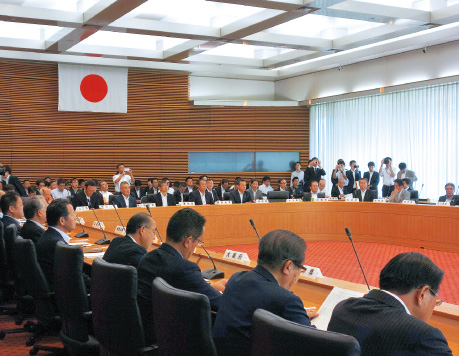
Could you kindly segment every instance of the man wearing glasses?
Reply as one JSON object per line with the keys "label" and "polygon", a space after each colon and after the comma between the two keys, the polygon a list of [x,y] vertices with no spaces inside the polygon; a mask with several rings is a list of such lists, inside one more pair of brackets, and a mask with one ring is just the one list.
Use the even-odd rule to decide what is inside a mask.
{"label": "man wearing glasses", "polygon": [[360,343],[362,356],[376,355],[380,356],[399,355],[453,355],[442,332],[426,323],[432,315],[434,307],[442,304],[442,299],[438,297],[438,290],[444,274],[428,257],[415,252],[399,254],[390,260],[380,273],[379,290],[374,289],[362,298],[351,298],[339,303],[335,308],[328,326],[328,330],[354,336]]}
{"label": "man wearing glasses", "polygon": [[167,228],[166,242],[156,249],[146,254],[138,265],[138,302],[144,328],[145,340],[148,345],[155,342],[154,324],[152,310],[152,282],[156,277],[160,277],[175,288],[204,294],[208,297],[212,310],[217,311],[221,300],[221,293],[225,288],[226,280],[221,280],[212,286],[205,281],[197,264],[188,260],[198,245],[203,244],[205,218],[193,209],[185,208],[176,212],[169,221]]}
{"label": "man wearing glasses", "polygon": [[304,263],[306,246],[304,240],[292,232],[284,230],[275,230],[262,237],[259,245],[258,262],[257,267],[250,271],[236,273],[229,280],[222,299],[213,330],[213,336],[219,356],[249,356],[251,349],[251,326],[253,314],[257,308],[262,308],[286,319],[300,324],[310,326],[310,319],[318,314],[314,311],[306,311],[300,298],[294,295],[290,290],[297,282],[301,272],[305,271]]}

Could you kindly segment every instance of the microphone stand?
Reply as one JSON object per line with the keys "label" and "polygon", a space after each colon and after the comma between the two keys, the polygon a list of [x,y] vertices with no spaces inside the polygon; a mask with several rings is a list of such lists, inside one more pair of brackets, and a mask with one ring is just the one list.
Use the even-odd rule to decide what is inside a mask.
{"label": "microphone stand", "polygon": [[[96,241],[95,244],[101,245],[110,244],[111,241],[108,239],[106,237],[105,233],[95,212],[95,209],[93,208],[91,208],[99,224],[99,226],[103,234],[104,238]],[[89,204],[90,206],[90,203]]]}
{"label": "microphone stand", "polygon": [[78,221],[83,231],[73,236],[76,238],[85,238],[89,237],[89,234],[85,231],[84,227],[79,218],[78,217]]}
{"label": "microphone stand", "polygon": [[357,259],[361,270],[367,286],[367,292],[369,292],[371,290],[367,279],[364,271],[354,244],[352,238],[350,230],[346,226],[345,230],[348,237],[352,245]]}
{"label": "microphone stand", "polygon": [[[157,228],[156,226],[155,230],[158,235],[159,238],[161,242],[162,245],[163,241],[160,234],[158,229]],[[153,219],[150,208],[147,204],[146,207],[151,218]]]}
{"label": "microphone stand", "polygon": [[251,218],[249,221],[251,225],[255,231],[257,236],[260,242],[261,239],[258,232],[254,222]]}
{"label": "microphone stand", "polygon": [[224,272],[217,269],[213,259],[203,245],[202,243],[199,247],[202,247],[211,261],[213,265],[213,268],[207,269],[203,271],[202,270],[202,274],[203,278],[210,280],[224,278]]}

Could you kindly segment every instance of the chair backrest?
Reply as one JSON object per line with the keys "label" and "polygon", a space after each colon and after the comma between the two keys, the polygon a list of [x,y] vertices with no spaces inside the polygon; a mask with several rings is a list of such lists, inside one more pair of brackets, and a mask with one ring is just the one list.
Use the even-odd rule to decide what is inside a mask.
{"label": "chair backrest", "polygon": [[143,327],[137,302],[137,271],[135,267],[109,263],[97,257],[92,264],[91,299],[93,322],[95,336],[99,343],[113,355],[138,355],[140,349],[144,347]]}
{"label": "chair backrest", "polygon": [[75,340],[83,342],[88,341],[88,321],[85,315],[89,310],[89,305],[86,287],[84,282],[83,273],[83,250],[78,246],[69,246],[61,241],[56,244],[54,264],[54,286],[55,298],[62,320],[62,328],[65,335]]}
{"label": "chair backrest", "polygon": [[223,200],[230,200],[231,198],[230,192],[224,192],[223,195]]}
{"label": "chair backrest", "polygon": [[4,282],[4,283],[8,281],[9,276],[8,269],[9,271],[5,246],[4,233],[4,226],[2,221],[0,219],[0,282]]}
{"label": "chair backrest", "polygon": [[113,194],[109,196],[109,205],[113,205],[116,198],[116,196],[117,195]]}
{"label": "chair backrest", "polygon": [[14,224],[10,224],[9,226],[5,226],[4,229],[4,237],[6,257],[7,262],[10,273],[11,278],[14,278],[15,269],[13,252],[14,248],[14,245],[17,238],[17,231],[18,233],[17,226]]}
{"label": "chair backrest", "polygon": [[185,202],[189,201],[189,195],[190,195],[189,191],[185,191],[183,194],[183,201]]}
{"label": "chair backrest", "polygon": [[410,193],[410,199],[415,201],[417,205],[419,202],[419,192],[416,190],[411,190],[409,191]]}
{"label": "chair backrest", "polygon": [[147,203],[148,199],[148,196],[149,194],[146,195],[141,198],[141,199],[140,203],[144,204]]}
{"label": "chair backrest", "polygon": [[287,191],[269,191],[267,194],[267,196],[268,200],[275,199],[288,199],[289,197],[289,192]]}
{"label": "chair backrest", "polygon": [[302,355],[315,356],[355,356],[360,355],[360,345],[354,337],[342,334],[320,330],[295,323],[284,319],[272,313],[262,309],[257,309],[253,315],[252,334],[252,356],[298,356]]}
{"label": "chair backrest", "polygon": [[14,258],[16,274],[17,277],[24,286],[25,290],[33,297],[35,308],[35,314],[39,322],[47,327],[56,317],[56,312],[54,303],[49,286],[42,270],[38,262],[35,246],[32,240],[19,238],[15,241],[14,250]]}
{"label": "chair backrest", "polygon": [[153,310],[156,337],[161,356],[217,356],[216,349],[211,336],[211,317],[210,304],[207,296],[197,293],[181,290],[174,288],[168,284],[161,278],[158,277],[153,282],[153,290],[152,294]]}

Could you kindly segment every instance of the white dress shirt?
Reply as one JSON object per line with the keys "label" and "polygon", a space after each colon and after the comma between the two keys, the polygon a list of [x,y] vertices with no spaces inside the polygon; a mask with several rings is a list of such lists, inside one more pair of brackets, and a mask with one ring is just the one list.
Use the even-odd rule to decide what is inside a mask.
{"label": "white dress shirt", "polygon": [[262,184],[259,188],[259,190],[261,190],[263,194],[268,195],[266,194],[270,191],[273,191],[273,189],[270,185],[268,186],[264,185],[266,184]]}
{"label": "white dress shirt", "polygon": [[160,192],[162,201],[162,206],[168,206],[167,197],[167,192],[164,196],[162,192]]}
{"label": "white dress shirt", "polygon": [[294,177],[298,177],[299,182],[304,181],[304,171],[296,171],[296,170],[292,172],[291,177],[291,183]]}
{"label": "white dress shirt", "polygon": [[243,192],[242,194],[239,190],[240,200],[242,204],[243,202]]}
{"label": "white dress shirt", "polygon": [[394,183],[395,174],[394,177],[391,177],[391,169],[388,167],[385,168],[382,168],[381,172],[381,176],[383,179],[383,185],[391,186],[395,184]]}
{"label": "white dress shirt", "polygon": [[120,175],[119,173],[113,176],[113,181],[115,186],[115,190],[116,192],[120,192],[120,184],[123,182],[127,182],[129,185],[130,187],[131,183],[131,179],[130,175],[126,174],[121,178],[119,182],[116,182],[114,181],[120,177]]}
{"label": "white dress shirt", "polygon": [[199,192],[201,197],[202,203],[202,205],[206,205],[207,203],[206,204],[205,191],[203,195],[199,190]]}
{"label": "white dress shirt", "polygon": [[124,197],[126,196],[122,195],[125,201],[126,207],[130,207],[129,200],[129,194],[128,197]]}
{"label": "white dress shirt", "polygon": [[71,195],[71,193],[66,189],[65,189],[62,191],[61,191],[57,188],[56,188],[51,191],[51,194],[54,199],[64,198],[62,199],[68,199]]}

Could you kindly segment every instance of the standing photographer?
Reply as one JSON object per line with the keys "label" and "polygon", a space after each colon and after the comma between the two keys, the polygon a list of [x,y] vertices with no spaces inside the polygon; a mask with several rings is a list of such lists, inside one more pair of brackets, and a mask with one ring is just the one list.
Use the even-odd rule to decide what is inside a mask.
{"label": "standing photographer", "polygon": [[[381,161],[381,165],[379,171],[380,176],[383,178],[382,197],[385,198],[389,196],[390,196],[394,189],[394,179],[395,175],[392,168],[392,160],[390,157],[386,157]],[[385,167],[383,169],[383,165],[384,163]]]}
{"label": "standing photographer", "polygon": [[346,175],[348,182],[347,188],[348,192],[348,193],[352,193],[357,189],[359,189],[358,184],[359,180],[361,179],[361,175],[359,169],[359,167],[354,159],[350,162],[350,170],[346,171]]}

